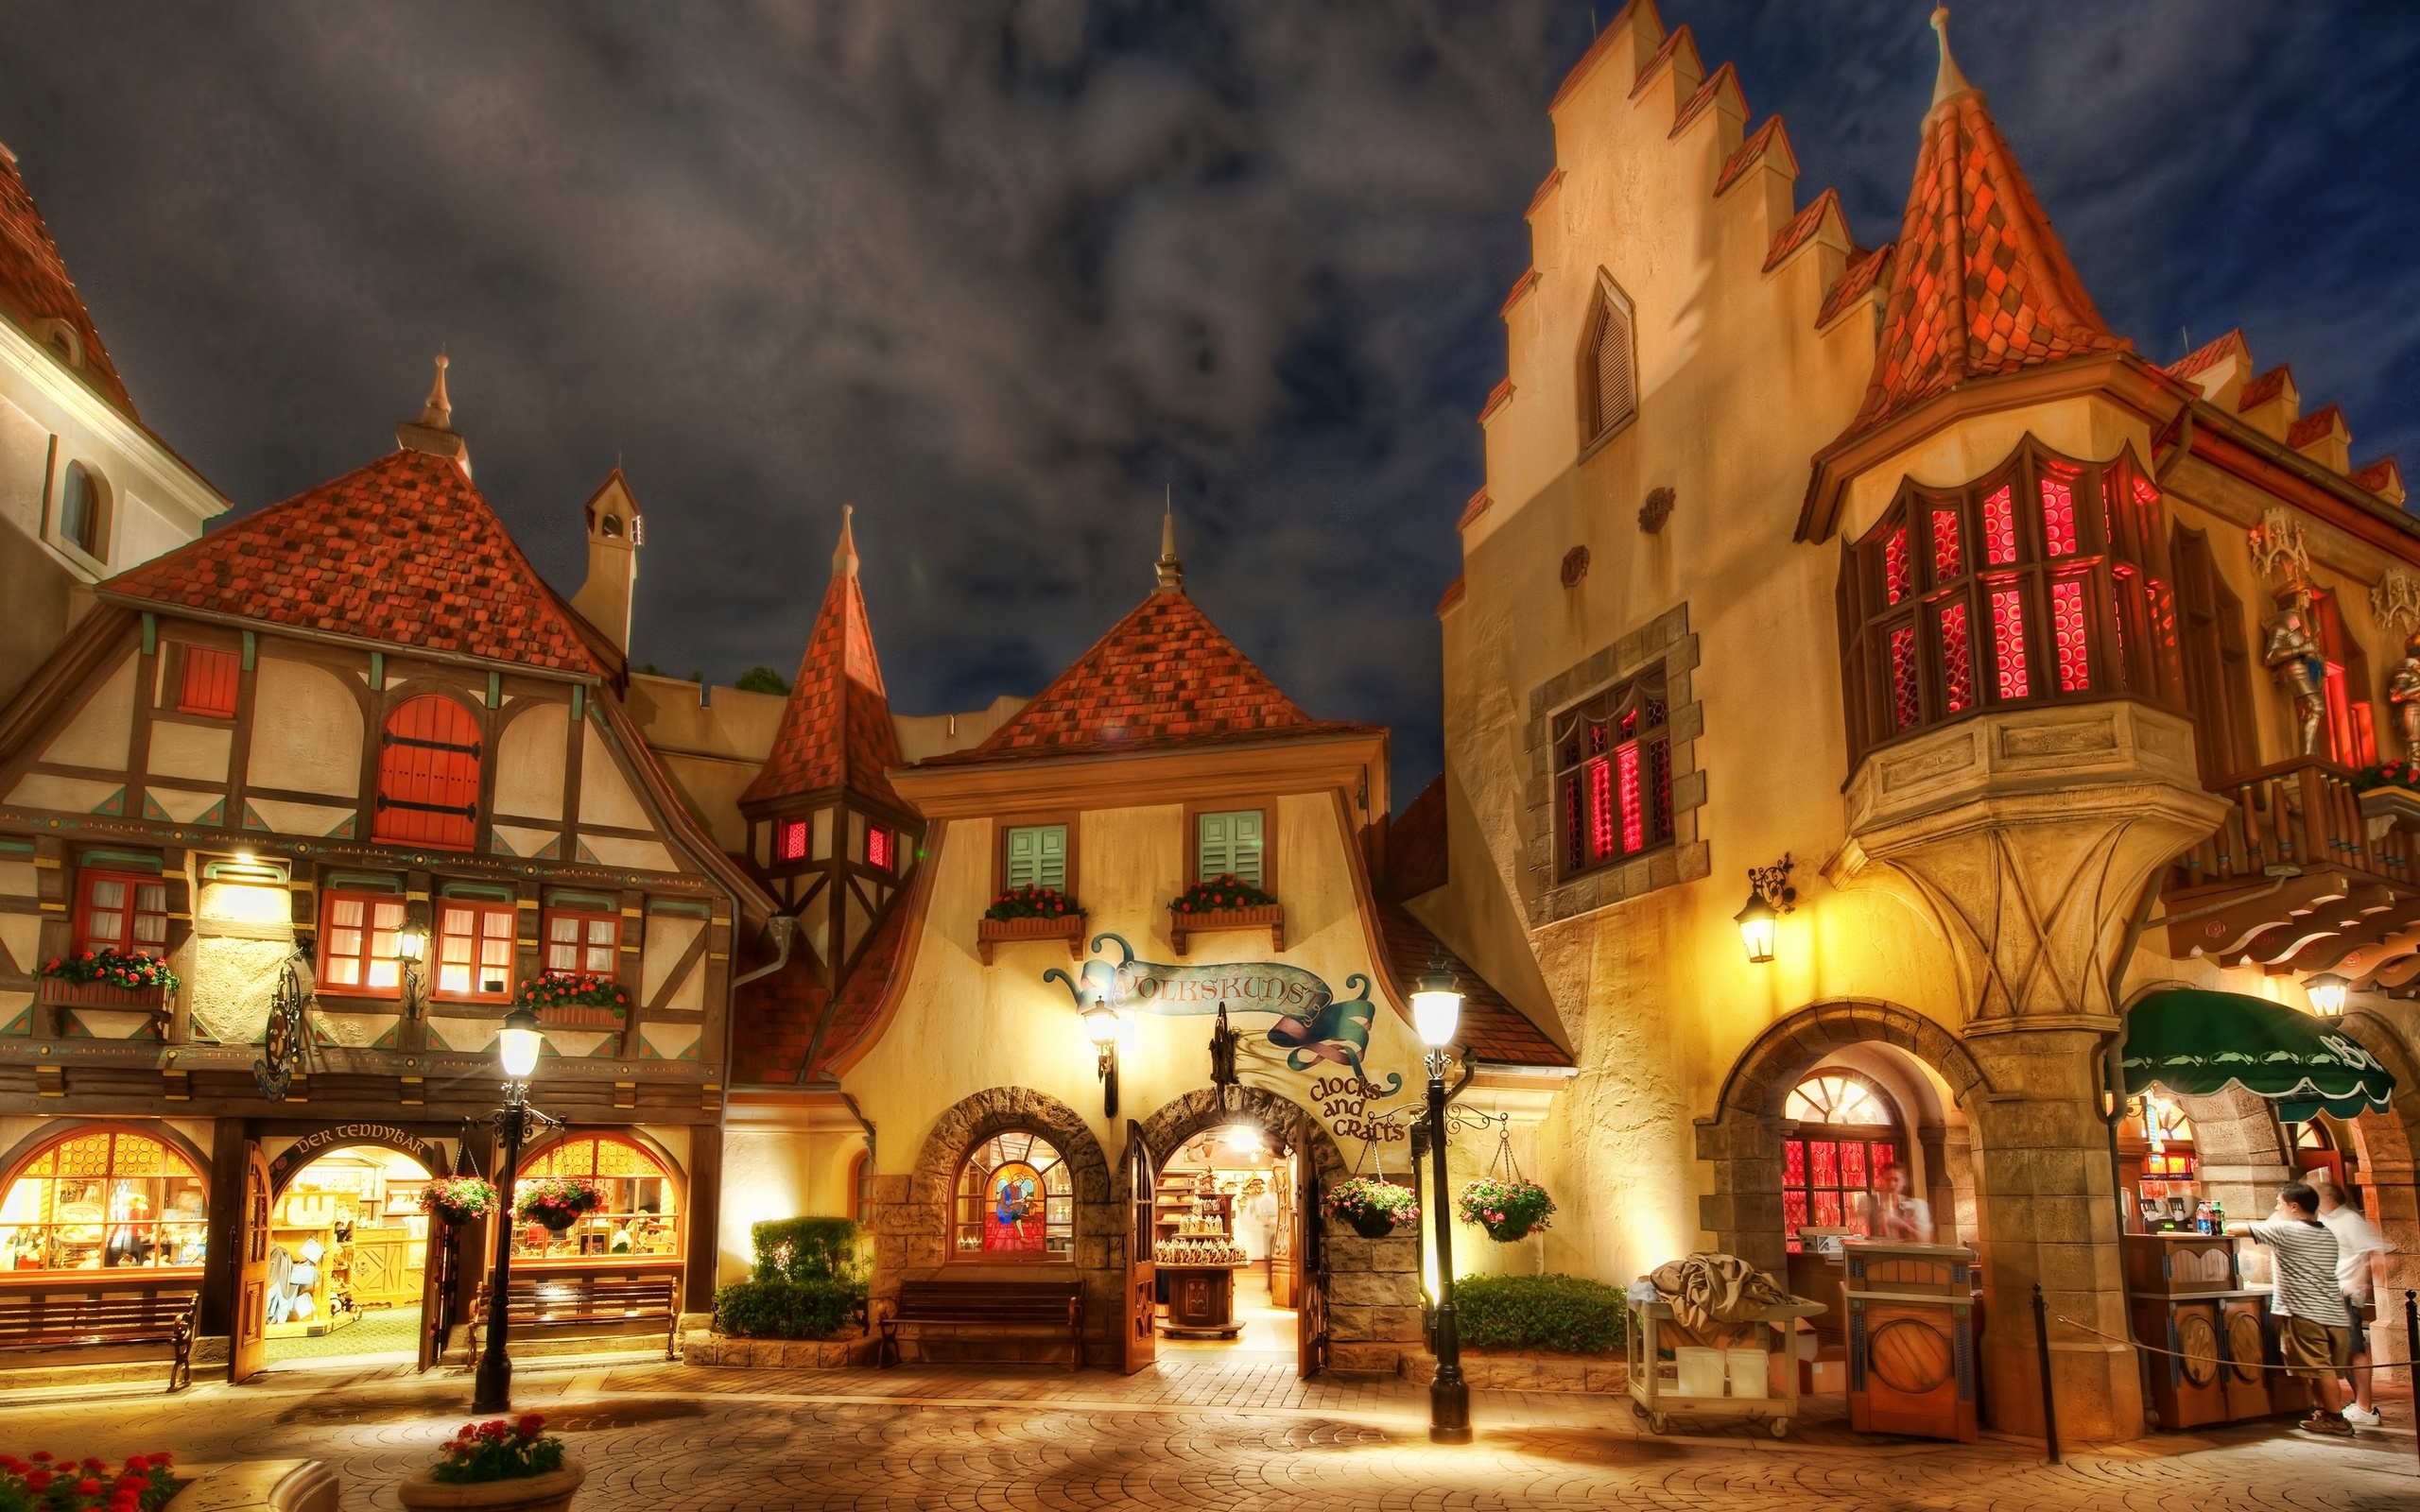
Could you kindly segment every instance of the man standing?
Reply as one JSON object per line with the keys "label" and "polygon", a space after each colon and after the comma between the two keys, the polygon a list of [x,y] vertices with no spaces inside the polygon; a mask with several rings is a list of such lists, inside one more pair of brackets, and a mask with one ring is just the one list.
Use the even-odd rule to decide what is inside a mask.
{"label": "man standing", "polygon": [[2318,1215],[2338,1243],[2338,1284],[2344,1295],[2353,1335],[2350,1375],[2354,1402],[2342,1415],[2347,1422],[2360,1427],[2377,1427],[2382,1419],[2374,1407],[2367,1314],[2373,1300],[2375,1277],[2391,1246],[2378,1229],[2354,1205],[2325,1168],[2311,1172],[2311,1182],[2319,1200]]}
{"label": "man standing", "polygon": [[2349,1435],[2354,1430],[2341,1413],[2345,1396],[2339,1377],[2351,1361],[2352,1331],[2346,1325],[2345,1300],[2337,1281],[2337,1245],[2332,1232],[2317,1217],[2319,1198],[2310,1187],[2298,1182],[2282,1186],[2270,1220],[2228,1225],[2230,1231],[2248,1233],[2273,1250],[2275,1287],[2273,1310],[2278,1320],[2282,1353],[2290,1374],[2309,1381],[2321,1404],[2297,1426],[2317,1434]]}

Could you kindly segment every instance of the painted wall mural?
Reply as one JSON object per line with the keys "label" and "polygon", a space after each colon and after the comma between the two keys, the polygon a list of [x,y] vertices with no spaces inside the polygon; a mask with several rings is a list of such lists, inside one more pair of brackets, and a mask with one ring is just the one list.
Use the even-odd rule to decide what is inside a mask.
{"label": "painted wall mural", "polygon": [[[1042,979],[1064,986],[1080,1011],[1098,996],[1122,1010],[1166,1016],[1214,1016],[1223,1006],[1232,1019],[1253,1014],[1270,1015],[1265,1040],[1282,1052],[1288,1069],[1312,1076],[1306,1094],[1338,1137],[1399,1143],[1405,1136],[1400,1124],[1374,1114],[1370,1105],[1396,1096],[1405,1085],[1400,1071],[1374,1077],[1365,1065],[1374,1016],[1371,978],[1357,971],[1347,975],[1344,986],[1352,995],[1340,999],[1327,981],[1302,968],[1273,962],[1174,964],[1138,960],[1125,937],[1104,932],[1089,941],[1096,957],[1083,963],[1075,975],[1054,967]],[[1104,947],[1114,947],[1114,958],[1101,957]]]}

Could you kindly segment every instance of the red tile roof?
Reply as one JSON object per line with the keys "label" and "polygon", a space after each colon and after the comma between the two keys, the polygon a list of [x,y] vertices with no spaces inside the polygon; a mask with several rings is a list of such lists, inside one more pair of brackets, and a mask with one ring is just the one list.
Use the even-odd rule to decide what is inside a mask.
{"label": "red tile roof", "polygon": [[1525,218],[1535,215],[1547,198],[1561,182],[1564,177],[1564,170],[1557,166],[1543,180],[1533,195],[1525,213]]}
{"label": "red tile roof", "polygon": [[1380,902],[1377,906],[1384,945],[1395,981],[1408,989],[1441,954],[1464,995],[1457,1038],[1474,1060],[1503,1064],[1561,1067],[1574,1064],[1572,1057],[1466,963],[1442,945],[1437,936],[1399,903]]}
{"label": "red tile roof", "polygon": [[[1693,35],[1690,26],[1685,23],[1667,36],[1657,50],[1640,68],[1632,87],[1631,94],[1634,98],[1643,90],[1661,67],[1673,60],[1685,48],[1692,59],[1696,58]],[[1605,36],[1612,35],[1612,28],[1608,28]]]}
{"label": "red tile roof", "polygon": [[1466,592],[1466,575],[1458,575],[1443,592],[1434,611],[1439,617],[1461,601]]}
{"label": "red tile roof", "polygon": [[1722,165],[1714,193],[1718,198],[1754,163],[1764,156],[1776,141],[1780,143],[1782,153],[1795,170],[1794,155],[1789,149],[1781,115],[1771,116],[1734,151]]}
{"label": "red tile roof", "polygon": [[1478,418],[1482,422],[1512,396],[1513,387],[1508,375],[1492,389]]}
{"label": "red tile roof", "polygon": [[[734,1023],[734,1077],[740,1084],[793,1085],[828,1074],[826,1068],[851,1049],[873,1023],[897,966],[913,910],[905,897],[895,900],[839,989],[837,999],[819,980],[822,968],[802,938],[784,970],[737,988]],[[817,1076],[800,1076],[819,1025],[823,1023],[827,1003],[832,1009],[817,1058]]]}
{"label": "red tile roof", "polygon": [[485,499],[453,461],[417,451],[399,450],[102,583],[102,594],[147,608],[188,610],[557,670],[599,674],[603,670],[579,635],[571,612],[538,576]]}
{"label": "red tile roof", "polygon": [[1535,267],[1530,267],[1515,282],[1499,309],[1500,318],[1509,316],[1512,308],[1539,281],[1539,275]]}
{"label": "red tile roof", "polygon": [[2103,322],[1977,89],[1959,87],[1936,102],[1924,120],[1923,141],[1906,210],[1884,325],[1867,394],[1846,434],[1854,435],[1964,382],[2082,355],[2123,350],[2126,344]]}
{"label": "red tile roof", "polygon": [[2279,397],[2291,381],[2290,365],[2281,364],[2275,368],[2248,381],[2242,388],[2238,402],[2238,412],[2248,411]]}
{"label": "red tile roof", "polygon": [[1842,272],[1827,292],[1818,317],[1818,328],[1828,324],[1851,303],[1873,288],[1888,273],[1896,244],[1886,243],[1871,251],[1851,248]]}
{"label": "red tile roof", "polygon": [[1713,73],[1707,76],[1691,97],[1679,110],[1668,136],[1677,137],[1714,103],[1726,84],[1740,100],[1744,109],[1744,95],[1737,83],[1734,63],[1726,61]]}
{"label": "red tile roof", "polygon": [[1457,523],[1457,530],[1465,529],[1487,512],[1492,506],[1492,499],[1483,487],[1471,496]]}
{"label": "red tile roof", "polygon": [[2350,473],[2350,481],[2368,491],[2378,494],[2400,493],[2404,488],[2395,456],[2384,455]]}
{"label": "red tile roof", "polygon": [[904,762],[874,647],[856,571],[857,561],[846,522],[828,589],[804,650],[769,757],[739,799],[742,807],[838,787],[901,811],[913,812],[891,786],[885,771]]}
{"label": "red tile roof", "polygon": [[1798,213],[1775,236],[1763,266],[1763,271],[1770,272],[1806,243],[1820,227],[1827,211],[1845,224],[1844,215],[1841,212],[1836,190],[1829,188]]}
{"label": "red tile roof", "polygon": [[1348,722],[1316,721],[1291,701],[1180,590],[1160,590],[1145,599],[1021,711],[973,749],[927,758],[922,765],[974,765],[1027,758],[1150,751],[1365,729]]}
{"label": "red tile roof", "polygon": [[1387,829],[1386,856],[1389,871],[1387,896],[1396,899],[1414,897],[1444,885],[1449,875],[1443,779],[1441,773],[1392,819]]}
{"label": "red tile roof", "polygon": [[2248,364],[2249,349],[2240,328],[2237,328],[2162,369],[2170,375],[2182,379],[2189,379],[2218,363],[2232,352],[2238,354]]}
{"label": "red tile roof", "polygon": [[60,319],[73,329],[82,354],[81,374],[105,400],[130,419],[137,418],[135,408],[21,175],[14,155],[0,146],[0,310],[28,331],[43,319]]}
{"label": "red tile roof", "polygon": [[2298,450],[2333,432],[2342,436],[2349,442],[2350,433],[2339,404],[2331,404],[2316,411],[2301,417],[2289,428],[2288,444]]}

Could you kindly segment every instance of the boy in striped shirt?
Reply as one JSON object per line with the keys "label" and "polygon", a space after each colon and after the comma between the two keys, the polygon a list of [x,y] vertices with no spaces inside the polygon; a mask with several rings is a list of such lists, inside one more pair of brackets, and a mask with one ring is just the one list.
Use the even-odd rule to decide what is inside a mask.
{"label": "boy in striped shirt", "polygon": [[2297,1426],[2317,1434],[2349,1435],[2354,1430],[2342,1415],[2344,1397],[2340,1376],[2353,1359],[2353,1338],[2337,1276],[2338,1247],[2334,1234],[2318,1217],[2319,1198],[2311,1187],[2295,1181],[2281,1187],[2270,1220],[2228,1225],[2230,1231],[2249,1234],[2273,1251],[2275,1286],[2273,1313],[2278,1320],[2280,1347],[2290,1374],[2309,1381],[2321,1404]]}

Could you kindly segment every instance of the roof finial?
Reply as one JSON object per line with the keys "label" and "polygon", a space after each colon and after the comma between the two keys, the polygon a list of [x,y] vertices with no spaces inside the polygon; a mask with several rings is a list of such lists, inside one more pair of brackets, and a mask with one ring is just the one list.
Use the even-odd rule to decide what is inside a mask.
{"label": "roof finial", "polygon": [[1163,524],[1162,550],[1156,565],[1158,590],[1166,592],[1183,593],[1183,568],[1176,552],[1172,505],[1172,486],[1167,491]]}
{"label": "roof finial", "polygon": [[1930,24],[1939,38],[1940,60],[1932,104],[1936,107],[1957,94],[1972,92],[1974,88],[1962,73],[1952,54],[1946,33],[1946,23],[1950,12],[1945,5],[1941,5],[1931,13]]}
{"label": "roof finial", "polygon": [[842,527],[833,558],[834,576],[856,576],[859,560],[854,542],[851,522],[854,505],[844,503]]}
{"label": "roof finial", "polygon": [[435,357],[435,377],[420,422],[424,426],[437,430],[450,430],[450,401],[446,390],[445,372],[450,361],[441,350]]}

